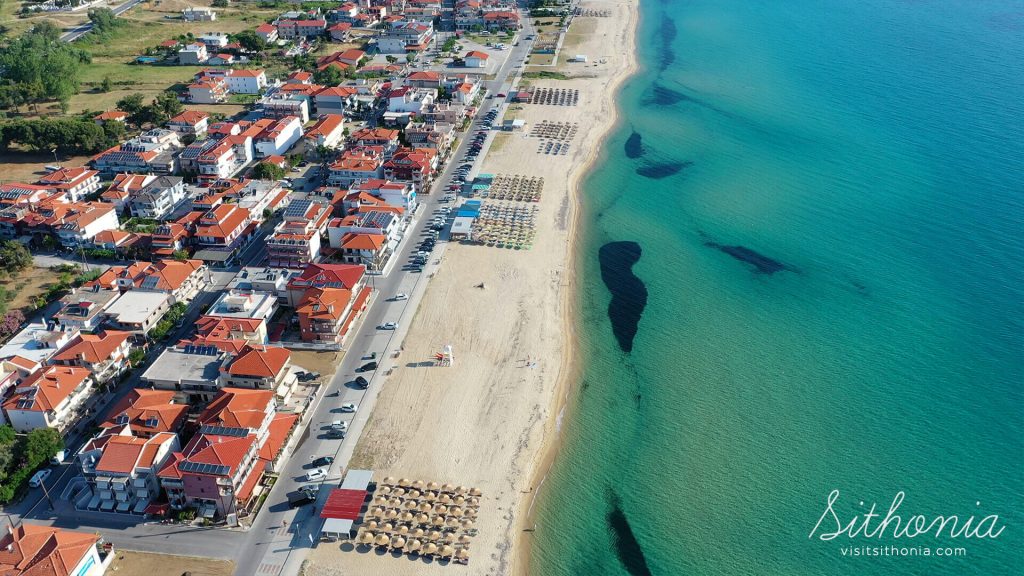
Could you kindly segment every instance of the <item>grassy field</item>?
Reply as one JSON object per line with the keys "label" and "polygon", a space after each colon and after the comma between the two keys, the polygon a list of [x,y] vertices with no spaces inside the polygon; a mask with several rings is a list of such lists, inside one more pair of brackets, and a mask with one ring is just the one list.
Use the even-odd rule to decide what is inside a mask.
{"label": "grassy field", "polygon": [[595,18],[575,18],[570,26],[568,31],[565,35],[562,50],[565,52],[572,52],[574,48],[578,47],[589,36],[596,30],[597,23]]}
{"label": "grassy field", "polygon": [[549,65],[554,63],[555,57],[553,54],[531,54],[528,58],[526,65]]}
{"label": "grassy field", "polygon": [[24,308],[30,304],[30,300],[46,292],[46,288],[55,280],[55,274],[47,269],[30,267],[12,278],[5,278],[0,281],[0,288],[4,290],[4,295],[12,298],[4,303],[5,310]]}
{"label": "grassy field", "polygon": [[[29,183],[34,182],[45,173],[44,166],[54,163],[54,156],[50,154],[20,153],[0,153],[0,182],[8,182],[13,181]],[[85,156],[59,158],[61,165],[69,167],[83,166],[90,158]]]}

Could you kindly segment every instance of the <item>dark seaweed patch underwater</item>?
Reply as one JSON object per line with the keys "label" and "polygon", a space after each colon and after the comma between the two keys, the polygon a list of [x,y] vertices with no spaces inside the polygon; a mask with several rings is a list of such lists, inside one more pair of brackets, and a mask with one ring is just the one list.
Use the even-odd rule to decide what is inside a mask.
{"label": "dark seaweed patch underwater", "polygon": [[645,284],[632,272],[632,267],[641,258],[642,250],[638,243],[629,241],[620,241],[605,243],[599,250],[599,260],[602,279],[612,296],[608,309],[608,315],[611,322],[613,333],[621,349],[628,353],[632,351],[634,339],[638,330],[638,326],[647,302],[648,293]]}

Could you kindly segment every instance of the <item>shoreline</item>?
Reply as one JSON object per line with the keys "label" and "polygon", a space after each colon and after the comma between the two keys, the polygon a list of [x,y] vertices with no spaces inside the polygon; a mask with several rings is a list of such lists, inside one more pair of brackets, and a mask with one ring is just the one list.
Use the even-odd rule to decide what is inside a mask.
{"label": "shoreline", "polygon": [[602,106],[610,102],[611,113],[606,121],[595,128],[600,135],[598,141],[590,149],[585,160],[569,174],[569,199],[572,217],[569,226],[565,268],[569,273],[561,295],[563,313],[561,322],[565,335],[565,344],[562,355],[562,367],[551,401],[550,417],[544,424],[541,448],[537,451],[530,475],[531,497],[520,502],[512,548],[518,551],[513,558],[512,573],[518,576],[529,575],[533,541],[527,538],[525,530],[535,526],[535,506],[544,483],[562,447],[565,421],[570,409],[570,394],[575,388],[574,383],[579,381],[582,367],[579,361],[578,322],[579,295],[577,291],[578,259],[581,237],[582,186],[583,176],[603,156],[608,138],[623,120],[618,103],[618,96],[623,85],[639,71],[639,64],[636,51],[636,38],[640,20],[639,0],[624,2],[628,16],[624,33],[623,47],[626,60],[621,68],[612,74]]}

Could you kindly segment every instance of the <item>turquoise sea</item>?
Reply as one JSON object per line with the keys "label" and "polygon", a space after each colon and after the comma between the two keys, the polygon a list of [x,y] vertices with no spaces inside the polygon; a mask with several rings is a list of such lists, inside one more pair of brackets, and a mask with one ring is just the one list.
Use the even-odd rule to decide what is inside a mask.
{"label": "turquoise sea", "polygon": [[[639,71],[623,88],[619,99],[622,122],[605,143],[601,160],[583,190],[579,310],[581,375],[563,423],[564,443],[539,494],[530,573],[541,575],[1024,575],[1024,2],[1001,0],[662,0],[640,0]],[[883,516],[901,491],[900,516],[997,516],[1004,531],[994,539],[892,536],[810,538],[833,489],[840,494],[833,508],[844,524],[872,507]],[[608,313],[613,291],[619,336],[628,342],[630,312],[642,310],[630,351],[617,339]],[[864,555],[863,547],[894,546],[914,555]],[[963,547],[962,557],[923,556],[941,547]],[[636,246],[641,252],[630,274],[622,262]],[[827,516],[816,535],[836,530],[836,521]],[[849,546],[861,548],[861,556],[842,555]]]}

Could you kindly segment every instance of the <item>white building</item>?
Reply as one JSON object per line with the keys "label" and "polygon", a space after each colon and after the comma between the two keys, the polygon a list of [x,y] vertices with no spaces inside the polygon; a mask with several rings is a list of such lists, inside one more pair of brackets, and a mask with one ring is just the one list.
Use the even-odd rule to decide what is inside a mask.
{"label": "white building", "polygon": [[284,155],[303,135],[303,129],[301,120],[293,115],[280,119],[261,133],[254,142],[257,157],[265,157],[273,155]]}
{"label": "white building", "polygon": [[189,7],[182,11],[183,20],[188,22],[203,21],[216,21],[216,12],[210,8],[202,7],[197,8],[193,7]]}
{"label": "white building", "polygon": [[266,88],[268,84],[264,70],[235,69],[227,70],[225,77],[230,92],[241,94],[258,94],[262,90]]}
{"label": "white building", "polygon": [[2,405],[8,421],[17,432],[27,432],[42,428],[53,428],[63,431],[75,423],[81,415],[83,405],[94,390],[92,374],[87,368],[63,366],[50,366],[35,373],[16,387],[14,392]]}
{"label": "white building", "polygon": [[146,335],[167,312],[171,305],[171,297],[169,293],[154,291],[132,290],[125,293],[106,309],[105,314],[109,322],[119,329],[142,335]]}

